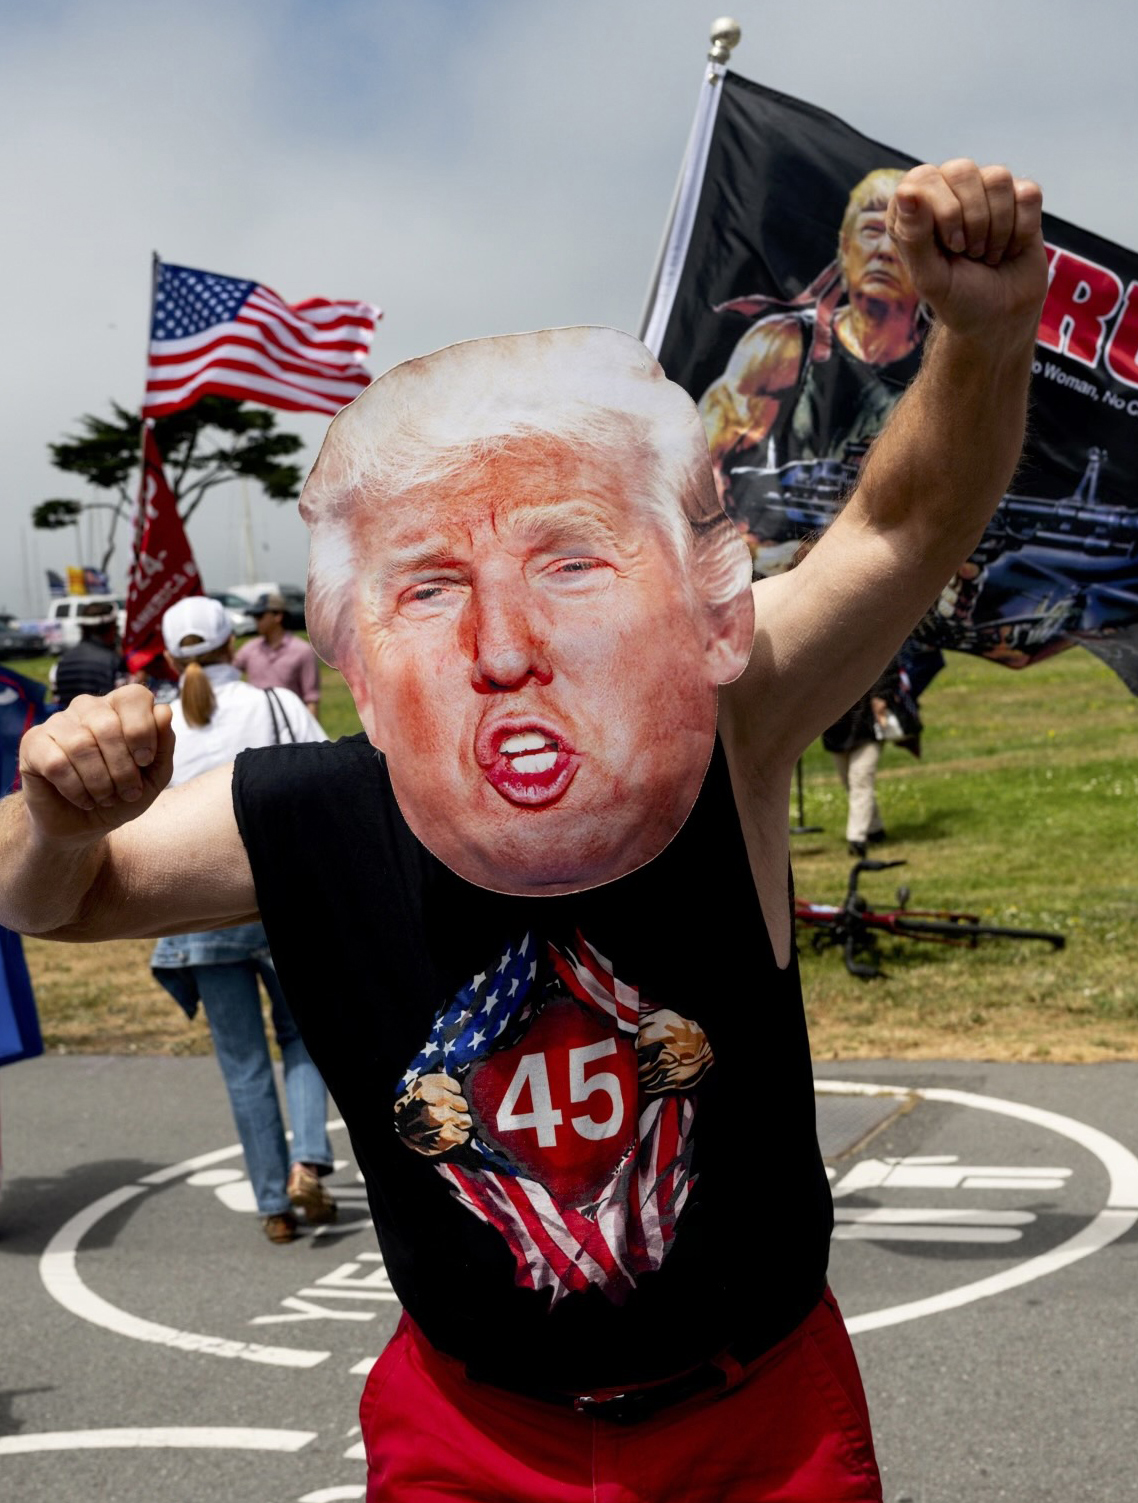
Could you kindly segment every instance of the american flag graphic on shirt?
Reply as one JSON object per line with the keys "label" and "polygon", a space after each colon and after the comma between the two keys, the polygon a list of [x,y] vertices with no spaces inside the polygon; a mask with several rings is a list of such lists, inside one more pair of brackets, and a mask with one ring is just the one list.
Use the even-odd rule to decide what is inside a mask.
{"label": "american flag graphic on shirt", "polygon": [[610,962],[578,932],[572,944],[559,946],[527,933],[472,978],[436,1016],[428,1040],[411,1062],[396,1090],[395,1125],[409,1147],[432,1158],[459,1202],[503,1235],[514,1256],[519,1286],[550,1290],[554,1304],[570,1292],[595,1287],[619,1304],[644,1273],[661,1267],[675,1236],[678,1219],[694,1183],[691,1168],[694,1089],[714,1061],[700,1025],[651,1003],[616,975]]}

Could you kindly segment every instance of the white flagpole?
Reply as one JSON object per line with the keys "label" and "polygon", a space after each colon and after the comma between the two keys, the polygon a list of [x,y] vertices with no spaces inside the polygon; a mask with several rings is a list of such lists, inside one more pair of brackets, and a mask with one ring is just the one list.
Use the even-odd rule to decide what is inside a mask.
{"label": "white flagpole", "polygon": [[132,518],[132,549],[131,562],[127,577],[127,590],[138,560],[138,554],[145,523],[143,497],[145,489],[146,463],[146,438],[148,426],[152,426],[153,420],[145,418],[146,392],[148,381],[151,343],[156,303],[157,287],[161,263],[158,251],[152,251],[151,266],[151,294],[146,336],[147,344],[147,373],[140,410],[139,486]]}
{"label": "white flagpole", "polygon": [[707,69],[702,83],[692,127],[641,322],[641,340],[658,357],[671,312],[691,237],[721,91],[718,86],[732,51],[741,38],[741,28],[735,20],[725,17],[715,21],[711,26]]}

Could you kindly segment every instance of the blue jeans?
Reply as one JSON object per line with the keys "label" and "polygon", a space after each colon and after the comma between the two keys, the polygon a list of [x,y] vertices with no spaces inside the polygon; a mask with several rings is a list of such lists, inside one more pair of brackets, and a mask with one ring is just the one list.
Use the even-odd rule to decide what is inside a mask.
{"label": "blue jeans", "polygon": [[[333,1159],[326,1126],[327,1091],[290,1014],[274,967],[267,956],[251,956],[243,961],[192,966],[225,1082],[259,1212],[266,1217],[290,1209],[286,1186],[290,1160],[331,1168]],[[272,1023],[283,1060],[285,1091],[293,1136],[291,1156],[288,1152],[258,991],[258,975],[270,998]]]}

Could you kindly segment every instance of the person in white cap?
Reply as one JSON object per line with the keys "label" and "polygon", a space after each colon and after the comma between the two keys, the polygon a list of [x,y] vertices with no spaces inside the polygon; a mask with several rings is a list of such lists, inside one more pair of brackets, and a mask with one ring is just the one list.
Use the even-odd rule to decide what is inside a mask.
{"label": "person in white cap", "polygon": [[179,699],[174,708],[174,726],[179,739],[174,782],[185,782],[202,772],[227,762],[240,750],[269,744],[328,740],[327,736],[296,693],[278,686],[267,690],[244,682],[234,662],[234,644],[229,614],[219,602],[207,596],[191,596],[177,603],[164,614],[162,625],[167,660],[179,676]]}
{"label": "person in white cap", "polygon": [[[159,940],[150,962],[157,978],[192,1018],[199,1000],[204,1008],[229,1096],[258,1210],[268,1239],[278,1244],[294,1241],[298,1231],[297,1210],[312,1224],[328,1222],[336,1216],[336,1203],[321,1182],[334,1163],[326,1129],[326,1088],[298,1032],[279,983],[262,924],[250,923],[211,932],[185,934]],[[172,708],[178,739],[171,782],[176,785],[227,762],[245,748],[329,739],[298,698],[287,689],[261,690],[244,683],[232,662],[234,645],[228,613],[218,601],[199,595],[182,600],[165,613],[162,624],[167,660],[179,676],[179,698]],[[291,1166],[261,1009],[258,979],[269,995],[274,1032],[283,1060],[285,1090],[293,1133]]]}

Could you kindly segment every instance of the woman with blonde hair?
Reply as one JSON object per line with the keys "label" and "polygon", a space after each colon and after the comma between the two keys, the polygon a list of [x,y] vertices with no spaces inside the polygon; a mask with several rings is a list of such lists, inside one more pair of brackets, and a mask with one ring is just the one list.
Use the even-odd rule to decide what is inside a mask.
{"label": "woman with blonde hair", "polygon": [[[150,961],[156,977],[192,1018],[202,1002],[227,1088],[257,1206],[268,1239],[277,1244],[293,1241],[298,1232],[297,1210],[312,1224],[334,1220],[337,1205],[320,1181],[334,1165],[326,1127],[327,1091],[289,1013],[261,924],[257,923],[160,939]],[[242,750],[279,743],[325,741],[328,737],[297,696],[285,689],[262,691],[244,683],[232,662],[234,645],[229,615],[219,602],[200,595],[180,601],[167,611],[161,624],[167,659],[179,678],[179,697],[172,710],[176,740],[172,786],[230,761]],[[294,1136],[290,1160],[265,1029],[258,980],[269,996],[274,1033],[283,1059],[285,1092]]]}

